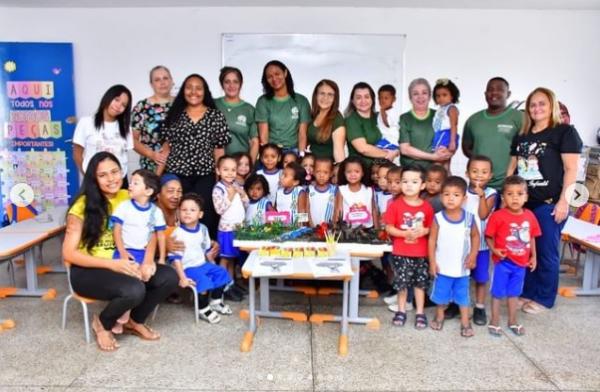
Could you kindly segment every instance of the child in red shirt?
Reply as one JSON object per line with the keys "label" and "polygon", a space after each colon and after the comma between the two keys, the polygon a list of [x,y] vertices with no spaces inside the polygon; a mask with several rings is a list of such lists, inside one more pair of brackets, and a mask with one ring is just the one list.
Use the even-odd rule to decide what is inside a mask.
{"label": "child in red shirt", "polygon": [[427,327],[427,319],[424,313],[425,291],[428,287],[429,282],[428,263],[427,259],[428,253],[427,237],[433,220],[433,209],[428,202],[420,199],[419,194],[425,187],[425,171],[419,166],[408,166],[402,169],[401,184],[401,194],[389,205],[385,215],[386,230],[393,242],[392,259],[392,264],[395,274],[393,285],[398,292],[398,310],[395,314],[392,323],[397,326],[403,326],[406,321],[406,302],[408,289],[414,289],[414,294],[416,301],[416,309],[415,328],[422,330]]}
{"label": "child in red shirt", "polygon": [[507,297],[508,309],[508,328],[517,336],[523,335],[525,331],[522,325],[517,323],[517,303],[523,287],[526,269],[528,267],[533,271],[536,267],[536,256],[535,237],[541,236],[541,230],[535,215],[529,210],[523,208],[528,196],[526,180],[518,176],[510,176],[505,179],[502,191],[502,197],[506,206],[491,215],[485,231],[486,240],[494,262],[494,269],[491,286],[492,302],[492,316],[488,329],[489,333],[495,336],[501,336],[501,329],[499,325],[500,301]]}

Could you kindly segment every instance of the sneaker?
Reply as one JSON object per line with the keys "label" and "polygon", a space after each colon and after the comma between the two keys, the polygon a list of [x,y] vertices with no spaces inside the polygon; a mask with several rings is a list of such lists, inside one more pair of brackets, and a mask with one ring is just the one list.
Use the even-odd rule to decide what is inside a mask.
{"label": "sneaker", "polygon": [[397,303],[397,293],[396,295],[392,295],[388,296],[383,299],[386,304],[388,305],[392,305],[396,303]]}
{"label": "sneaker", "polygon": [[233,313],[231,308],[220,299],[216,299],[218,300],[212,300],[210,303],[210,309],[215,311],[223,315],[230,315]]}
{"label": "sneaker", "polygon": [[234,285],[235,288],[244,295],[248,295],[249,292],[248,289],[238,282],[237,281]]}
{"label": "sneaker", "polygon": [[445,320],[446,319],[452,319],[458,316],[459,314],[459,309],[457,305],[453,303],[452,303],[450,304],[449,304],[444,313]]}
{"label": "sneaker", "polygon": [[[388,305],[388,310],[395,313],[399,311],[399,308],[397,303],[392,304]],[[405,311],[407,312],[413,310],[413,304],[411,303],[406,303],[405,307]]]}
{"label": "sneaker", "polygon": [[215,324],[220,322],[221,320],[220,316],[214,311],[213,310],[212,311],[210,306],[207,306],[206,308],[200,309],[197,310],[199,318],[211,324]]}
{"label": "sneaker", "polygon": [[476,325],[483,326],[487,324],[487,317],[485,309],[483,308],[474,307],[473,312],[473,321]]}
{"label": "sneaker", "polygon": [[230,301],[237,302],[241,302],[243,299],[242,295],[240,295],[237,291],[230,289],[224,292],[224,299]]}

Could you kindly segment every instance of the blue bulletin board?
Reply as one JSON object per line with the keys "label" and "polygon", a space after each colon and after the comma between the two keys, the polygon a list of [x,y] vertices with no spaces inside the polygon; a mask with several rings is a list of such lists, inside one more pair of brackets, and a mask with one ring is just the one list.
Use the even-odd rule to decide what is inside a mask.
{"label": "blue bulletin board", "polygon": [[0,42],[0,123],[2,127],[0,138],[0,214],[3,224],[11,223],[57,206],[66,206],[78,190],[77,170],[72,157],[71,141],[76,123],[75,111],[73,59],[72,43],[24,43]]}

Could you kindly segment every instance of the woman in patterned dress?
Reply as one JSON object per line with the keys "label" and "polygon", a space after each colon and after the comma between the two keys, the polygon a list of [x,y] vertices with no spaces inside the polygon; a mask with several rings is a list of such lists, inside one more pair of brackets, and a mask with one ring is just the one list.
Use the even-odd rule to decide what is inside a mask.
{"label": "woman in patterned dress", "polygon": [[164,121],[171,106],[174,98],[171,94],[173,86],[173,81],[169,69],[161,65],[153,67],[150,73],[150,84],[155,94],[138,102],[132,110],[131,126],[133,130],[134,142],[134,149],[140,156],[140,167],[156,172],[158,165],[165,165],[168,154],[168,149],[163,147],[160,142],[160,124]]}

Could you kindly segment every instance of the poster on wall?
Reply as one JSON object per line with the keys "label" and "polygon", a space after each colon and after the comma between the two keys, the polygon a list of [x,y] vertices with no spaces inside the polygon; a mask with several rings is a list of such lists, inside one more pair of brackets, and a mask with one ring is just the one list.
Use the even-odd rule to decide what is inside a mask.
{"label": "poster on wall", "polygon": [[73,52],[71,43],[30,43],[0,42],[0,123],[1,127],[0,146],[0,215],[3,225],[26,219],[58,206],[67,206],[71,198],[76,194],[78,186],[77,171],[72,156],[71,140],[76,123],[73,71]]}

